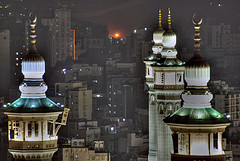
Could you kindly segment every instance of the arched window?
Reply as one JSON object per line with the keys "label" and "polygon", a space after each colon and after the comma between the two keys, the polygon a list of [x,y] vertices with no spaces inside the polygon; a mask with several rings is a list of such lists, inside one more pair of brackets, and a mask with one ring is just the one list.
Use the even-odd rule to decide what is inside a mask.
{"label": "arched window", "polygon": [[182,81],[182,74],[181,73],[177,73],[176,78],[177,83],[181,83]]}
{"label": "arched window", "polygon": [[164,112],[164,105],[165,104],[161,103],[159,105],[159,110],[160,114],[163,114]]}
{"label": "arched window", "polygon": [[154,105],[155,100],[155,96],[153,95],[151,95],[150,98],[150,104],[153,105]]}
{"label": "arched window", "polygon": [[167,106],[167,114],[171,114],[173,110],[173,106],[172,103],[168,103]]}

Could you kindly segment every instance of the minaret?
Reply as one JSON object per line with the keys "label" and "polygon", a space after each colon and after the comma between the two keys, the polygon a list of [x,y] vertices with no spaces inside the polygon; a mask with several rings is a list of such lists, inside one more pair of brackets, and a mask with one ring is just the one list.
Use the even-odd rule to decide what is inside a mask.
{"label": "minaret", "polygon": [[176,35],[173,31],[171,27],[171,13],[169,8],[168,10],[168,27],[167,31],[163,35],[163,42],[162,40],[163,48],[161,54],[161,58],[151,65],[153,69],[154,80],[153,85],[154,83],[154,99],[153,104],[157,111],[156,117],[157,133],[157,161],[170,161],[171,157],[170,153],[171,153],[172,146],[171,129],[162,121],[165,117],[179,109],[181,105],[181,100],[180,96],[184,89],[184,83],[183,79],[184,69],[184,63],[177,58],[177,51],[175,47],[176,45]]}
{"label": "minaret", "polygon": [[146,73],[145,77],[146,79],[146,83],[148,87],[149,99],[149,148],[148,161],[157,161],[157,128],[156,119],[157,109],[155,103],[154,105],[155,97],[155,92],[153,89],[153,81],[154,77],[153,74],[153,70],[151,66],[154,62],[160,59],[163,46],[162,42],[164,30],[162,27],[161,20],[161,10],[159,10],[159,25],[157,29],[158,30],[155,30],[153,34],[153,38],[154,44],[152,48],[153,54],[152,54],[144,59],[144,61],[146,69]]}
{"label": "minaret", "polygon": [[[57,133],[61,125],[66,125],[67,118],[69,109],[60,107],[46,97],[47,86],[43,80],[43,76],[45,72],[45,62],[42,56],[38,53],[35,45],[36,39],[35,28],[37,19],[36,17],[32,20],[30,20],[31,33],[30,37],[32,46],[30,52],[23,58],[22,65],[22,72],[24,76],[23,84],[20,84],[19,88],[21,92],[21,97],[7,107],[3,112],[9,117],[8,125],[9,151],[13,156],[16,161],[32,160],[30,161],[39,160],[50,161],[53,155],[57,150],[57,142],[58,138]],[[63,114],[61,123],[56,122],[60,114]]]}
{"label": "minaret", "polygon": [[145,77],[146,79],[146,83],[151,90],[153,87],[153,71],[151,65],[151,64],[160,59],[161,55],[161,52],[163,48],[163,43],[162,45],[163,37],[163,33],[165,32],[163,28],[162,27],[161,21],[162,21],[161,11],[159,8],[159,23],[158,28],[154,31],[153,35],[153,39],[154,45],[153,44],[152,49],[153,53],[149,56],[147,57],[143,60],[145,64],[146,68],[146,73]]}
{"label": "minaret", "polygon": [[210,102],[213,97],[208,88],[207,84],[210,79],[210,67],[208,63],[202,57],[200,53],[200,25],[202,22],[202,18],[199,22],[195,22],[193,16],[193,22],[195,26],[195,38],[194,36],[195,44],[195,51],[194,55],[191,60],[186,63],[185,68],[185,79],[187,83],[187,87],[184,93],[182,94],[183,104],[182,108],[181,108],[163,120],[170,127],[172,132],[173,146],[173,150],[171,156],[171,161],[190,161],[197,160],[214,161],[216,160],[221,161],[225,161],[225,155],[222,149],[222,134],[225,130],[226,127],[230,125],[230,122],[225,115],[220,114],[220,113],[212,108]]}

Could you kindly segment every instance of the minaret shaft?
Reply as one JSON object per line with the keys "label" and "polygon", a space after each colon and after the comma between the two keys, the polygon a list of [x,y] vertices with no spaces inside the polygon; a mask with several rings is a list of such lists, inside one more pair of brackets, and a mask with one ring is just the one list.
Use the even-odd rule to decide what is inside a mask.
{"label": "minaret shaft", "polygon": [[[159,10],[159,28],[154,32],[153,37],[155,43],[152,49],[154,55],[160,54],[162,58],[149,61],[143,61],[146,65],[146,82],[149,88],[149,150],[148,161],[170,161],[171,159],[172,142],[171,131],[170,129],[163,121],[164,118],[175,111],[180,107],[181,103],[180,96],[184,88],[183,76],[184,70],[184,63],[177,58],[177,50],[175,49],[176,41],[176,34],[172,31],[171,26],[171,22],[170,11],[169,9],[168,22],[169,26],[167,32],[162,32],[163,30],[161,27],[161,13]],[[161,45],[161,50],[157,50]],[[147,73],[151,70],[151,74]]]}

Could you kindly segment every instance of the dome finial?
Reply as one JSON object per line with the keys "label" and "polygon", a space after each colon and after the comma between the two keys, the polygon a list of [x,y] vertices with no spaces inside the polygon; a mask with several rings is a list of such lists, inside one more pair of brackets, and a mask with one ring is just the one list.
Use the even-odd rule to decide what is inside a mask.
{"label": "dome finial", "polygon": [[32,13],[29,14],[29,19],[31,30],[30,39],[31,37],[31,43],[34,45],[36,42],[36,33],[35,28],[37,20],[37,18],[35,15],[34,17]]}
{"label": "dome finial", "polygon": [[200,34],[200,26],[202,22],[202,18],[198,21],[200,22],[196,22],[194,19],[196,15],[196,12],[193,16],[192,21],[195,26],[194,25],[195,30],[195,34],[194,41],[195,41],[194,45],[196,49],[196,51],[199,51],[196,53],[201,53],[199,52],[200,50],[200,43],[201,39]]}
{"label": "dome finial", "polygon": [[162,18],[161,15],[162,17],[161,13],[161,9],[159,9],[159,28],[162,28]]}
{"label": "dome finial", "polygon": [[168,29],[171,29],[171,11],[169,7],[168,10]]}

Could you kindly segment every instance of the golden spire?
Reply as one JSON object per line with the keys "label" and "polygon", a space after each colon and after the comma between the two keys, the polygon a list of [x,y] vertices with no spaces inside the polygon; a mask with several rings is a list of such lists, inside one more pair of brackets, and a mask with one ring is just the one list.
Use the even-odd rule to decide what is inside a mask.
{"label": "golden spire", "polygon": [[[194,19],[196,15],[197,14],[194,14],[192,20],[192,21],[195,26],[194,25],[195,30],[195,34],[194,41],[195,41],[194,45],[196,49],[196,51],[201,51],[200,50],[200,43],[201,39],[200,34],[200,26],[202,22],[202,17],[199,22],[196,22]],[[201,52],[197,52],[199,53]]]}
{"label": "golden spire", "polygon": [[169,7],[168,10],[168,29],[171,29],[171,11]]}
{"label": "golden spire", "polygon": [[162,28],[162,22],[161,24],[162,20],[161,13],[161,9],[159,9],[159,28]]}
{"label": "golden spire", "polygon": [[29,19],[31,31],[30,37],[31,39],[31,43],[34,45],[36,42],[36,33],[35,29],[37,18],[35,15],[34,19],[31,20],[32,14],[31,12],[29,15]]}

